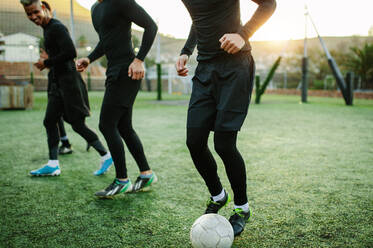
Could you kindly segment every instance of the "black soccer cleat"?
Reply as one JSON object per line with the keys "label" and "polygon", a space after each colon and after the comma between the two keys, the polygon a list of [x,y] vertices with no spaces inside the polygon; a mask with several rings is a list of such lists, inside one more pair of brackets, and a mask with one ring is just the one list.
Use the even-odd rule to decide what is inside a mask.
{"label": "black soccer cleat", "polygon": [[108,187],[102,190],[95,193],[95,196],[102,198],[110,198],[117,194],[130,192],[132,189],[132,184],[130,180],[128,178],[128,182],[123,184],[124,183],[120,183],[116,178]]}
{"label": "black soccer cleat", "polygon": [[135,183],[133,186],[132,192],[146,191],[152,185],[158,181],[157,177],[153,171],[151,178],[143,178],[139,176],[139,178],[138,176]]}
{"label": "black soccer cleat", "polygon": [[59,151],[59,155],[63,155],[72,154],[73,150],[72,150],[71,146],[67,146],[61,145],[59,148],[58,153]]}
{"label": "black soccer cleat", "polygon": [[213,213],[217,214],[219,210],[228,204],[231,200],[231,198],[229,194],[224,189],[225,195],[225,196],[222,200],[214,202],[212,197],[208,200],[206,204],[207,206],[206,211],[205,209],[205,214]]}
{"label": "black soccer cleat", "polygon": [[231,223],[234,233],[234,235],[235,237],[241,234],[244,230],[244,228],[249,219],[251,214],[250,211],[250,209],[248,212],[244,212],[241,208],[237,208],[233,210],[233,215],[229,218],[229,222]]}

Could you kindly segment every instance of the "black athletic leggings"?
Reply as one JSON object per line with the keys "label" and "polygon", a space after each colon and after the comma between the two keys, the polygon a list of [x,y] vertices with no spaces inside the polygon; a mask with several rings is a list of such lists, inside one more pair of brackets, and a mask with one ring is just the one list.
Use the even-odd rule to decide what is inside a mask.
{"label": "black athletic leggings", "polygon": [[141,172],[150,170],[147,160],[145,156],[142,144],[140,140],[132,126],[132,106],[127,108],[119,105],[107,104],[104,103],[101,108],[99,128],[105,138],[116,168],[116,178],[127,178],[127,172],[124,148],[122,137],[125,142],[130,152],[134,158]]}
{"label": "black athletic leggings", "polygon": [[[59,134],[58,123],[60,121],[63,114],[63,101],[61,97],[53,96],[49,96],[48,103],[44,120],[44,125],[47,131],[49,154],[49,160],[56,160],[58,156],[58,146],[60,138]],[[90,129],[86,126],[85,121],[85,117],[82,117],[82,119],[74,121],[75,122],[71,123],[72,129],[85,139],[89,144],[95,143],[95,142],[99,141],[98,136]],[[102,155],[106,154],[106,150],[102,147],[98,152]]]}
{"label": "black athletic leggings", "polygon": [[61,119],[58,121],[58,128],[60,137],[64,137],[67,136],[65,129],[64,124],[63,118],[59,118]]}
{"label": "black athletic leggings", "polygon": [[[214,132],[214,145],[216,151],[223,161],[227,175],[234,193],[234,203],[237,205],[242,205],[247,203],[246,184],[246,174],[245,163],[236,146],[237,135],[237,131],[233,131],[229,132]],[[187,145],[194,163],[198,171],[204,180],[209,190],[210,194],[214,196],[220,194],[223,188],[217,173],[217,165],[208,147],[208,139],[210,131],[208,129],[200,128],[187,128]]]}

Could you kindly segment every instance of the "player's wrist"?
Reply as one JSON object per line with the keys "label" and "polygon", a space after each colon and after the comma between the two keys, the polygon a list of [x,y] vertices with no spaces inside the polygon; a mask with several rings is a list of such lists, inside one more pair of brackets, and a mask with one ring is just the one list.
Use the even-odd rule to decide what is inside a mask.
{"label": "player's wrist", "polygon": [[133,62],[138,63],[142,63],[145,62],[137,57],[135,57],[133,61]]}

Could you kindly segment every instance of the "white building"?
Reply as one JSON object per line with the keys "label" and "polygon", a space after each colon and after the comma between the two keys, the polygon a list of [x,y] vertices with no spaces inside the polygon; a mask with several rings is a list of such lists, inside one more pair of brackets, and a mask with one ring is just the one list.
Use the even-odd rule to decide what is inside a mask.
{"label": "white building", "polygon": [[36,62],[39,58],[39,38],[29,35],[22,33],[18,33],[2,37],[5,44],[3,47],[4,55],[0,56],[0,60],[3,60],[9,62]]}

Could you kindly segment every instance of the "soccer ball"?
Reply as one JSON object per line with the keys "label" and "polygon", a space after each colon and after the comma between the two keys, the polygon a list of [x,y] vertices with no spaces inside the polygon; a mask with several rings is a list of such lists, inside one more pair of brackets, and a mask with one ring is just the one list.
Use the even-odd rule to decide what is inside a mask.
{"label": "soccer ball", "polygon": [[216,214],[206,214],[199,217],[193,224],[190,231],[190,239],[194,248],[226,248],[231,247],[234,240],[234,235],[232,226],[226,218],[220,215]]}

